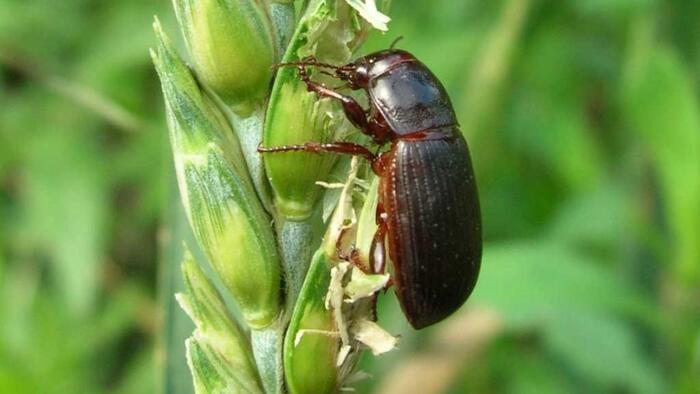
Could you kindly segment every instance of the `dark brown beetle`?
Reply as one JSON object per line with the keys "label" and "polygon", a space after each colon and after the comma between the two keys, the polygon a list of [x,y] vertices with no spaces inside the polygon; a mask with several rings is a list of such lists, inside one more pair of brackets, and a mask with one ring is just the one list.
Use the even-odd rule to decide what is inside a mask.
{"label": "dark brown beetle", "polygon": [[[384,272],[386,247],[393,265],[393,279],[398,299],[405,315],[412,326],[419,329],[441,321],[461,306],[473,291],[479,272],[482,248],[480,214],[476,185],[467,145],[461,133],[450,101],[443,86],[427,67],[406,51],[390,49],[374,53],[340,67],[318,62],[312,59],[282,65],[295,65],[310,92],[339,100],[348,119],[378,145],[391,144],[387,151],[375,155],[363,146],[346,142],[312,143],[258,149],[262,153],[292,151],[331,152],[362,156],[371,162],[374,172],[380,177],[379,200],[376,217],[378,226],[370,251],[372,272]],[[354,90],[364,90],[369,97],[370,109],[368,113],[352,98],[310,80],[306,73],[306,65],[334,69],[334,75]]]}

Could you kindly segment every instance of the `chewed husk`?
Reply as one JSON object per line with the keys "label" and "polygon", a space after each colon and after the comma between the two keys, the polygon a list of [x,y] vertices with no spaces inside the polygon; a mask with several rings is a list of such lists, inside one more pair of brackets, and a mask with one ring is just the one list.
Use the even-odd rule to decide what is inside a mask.
{"label": "chewed husk", "polygon": [[353,269],[351,275],[351,279],[345,287],[345,295],[348,297],[345,302],[351,303],[363,298],[369,297],[373,295],[378,291],[385,288],[390,278],[390,274],[367,274],[358,269]]}
{"label": "chewed husk", "polygon": [[357,157],[353,157],[351,161],[346,180],[343,184],[341,192],[335,210],[332,215],[324,241],[324,249],[326,254],[330,259],[334,259],[338,258],[338,246],[345,231],[349,229],[354,229],[357,222],[357,215],[353,207],[352,200],[352,192],[357,177],[357,173],[359,165]]}
{"label": "chewed husk", "polygon": [[375,356],[385,353],[394,349],[397,348],[398,338],[390,334],[376,323],[366,319],[361,319],[354,321],[350,328],[350,332],[354,338],[368,347]]}
{"label": "chewed husk", "polygon": [[[357,222],[352,201],[354,185],[357,174],[358,161],[354,159],[349,168],[346,181],[342,184],[335,210],[330,220],[324,242],[321,247],[315,254],[298,300],[295,306],[287,333],[284,356],[286,380],[291,393],[314,392],[322,392],[340,382],[352,369],[359,354],[359,342],[351,338],[349,326],[353,319],[372,314],[371,309],[365,307],[363,312],[355,305],[346,303],[347,296],[344,287],[351,278],[348,274],[351,269],[351,264],[340,259],[338,248],[342,247],[341,239],[354,239],[354,230]],[[322,363],[330,368],[308,368],[311,361]]]}
{"label": "chewed husk", "polygon": [[[337,361],[338,367],[344,363],[351,352],[352,347],[357,347],[352,342],[357,341],[368,347],[374,355],[383,354],[397,347],[398,338],[393,336],[377,324],[373,322],[365,315],[366,309],[349,307],[343,308],[343,304],[347,304],[373,297],[375,293],[383,288],[388,280],[388,275],[367,275],[357,269],[353,269],[350,263],[342,262],[331,270],[331,276],[329,288],[326,298],[326,308],[332,310],[335,323],[338,330],[337,334],[341,340],[341,348],[338,354]],[[347,274],[348,270],[352,270],[351,278],[344,286],[344,279]],[[355,289],[352,293],[353,301],[348,300],[352,296],[348,292],[348,288]],[[359,284],[353,283],[354,278],[360,278]]]}
{"label": "chewed husk", "polygon": [[350,345],[350,337],[348,333],[348,326],[345,318],[343,315],[343,303],[344,297],[343,280],[349,268],[350,264],[346,262],[342,262],[331,269],[331,277],[328,291],[325,302],[326,308],[333,311],[333,315],[343,346],[347,346]]}
{"label": "chewed husk", "polygon": [[325,188],[328,189],[340,189],[345,187],[345,184],[343,183],[330,183],[321,181],[317,181],[315,184]]}
{"label": "chewed husk", "polygon": [[[350,352],[352,344],[351,338],[365,345],[376,355],[385,353],[395,348],[399,340],[363,315],[366,311],[362,308],[343,308],[343,304],[353,303],[373,296],[386,285],[390,275],[368,275],[357,269],[352,268],[351,264],[347,262],[341,262],[331,270],[331,276],[329,288],[325,302],[326,308],[331,309],[342,345],[338,354],[337,365],[342,365]],[[350,280],[344,283],[348,270],[351,270]]]}
{"label": "chewed husk", "polygon": [[337,357],[336,366],[339,367],[344,363],[350,353],[352,349],[353,348],[349,345],[343,345],[341,347]]}
{"label": "chewed husk", "polygon": [[375,0],[364,0],[364,2],[357,0],[345,0],[349,5],[357,11],[360,16],[368,22],[375,28],[382,31],[388,31],[387,23],[392,19],[378,10]]}
{"label": "chewed husk", "polygon": [[309,334],[318,335],[322,335],[330,337],[338,337],[339,333],[335,331],[322,330],[312,329],[302,329],[297,332],[295,337],[294,342],[295,347],[298,346],[303,336]]}
{"label": "chewed husk", "polygon": [[377,230],[376,215],[378,202],[379,184],[379,178],[371,174],[371,181],[363,181],[366,188],[364,203],[359,212],[355,238],[355,247],[357,251],[357,261],[354,263],[360,263],[365,271],[370,270],[370,251],[374,236]]}
{"label": "chewed husk", "polygon": [[[346,261],[340,261],[331,270],[328,290],[325,300],[325,307],[332,311],[334,320],[341,342],[341,348],[338,354],[337,365],[342,365],[351,353],[352,347],[357,347],[356,341],[365,345],[375,354],[382,354],[396,347],[397,339],[382,329],[377,324],[370,321],[373,307],[367,307],[375,302],[371,298],[389,282],[389,274],[367,274]],[[358,222],[353,202],[353,190],[358,183],[362,183],[366,190],[371,190],[367,182],[357,177],[358,159],[353,157],[334,212],[329,224],[324,243],[324,250],[329,260],[338,260],[339,249],[343,250],[344,238],[350,232],[354,240]]]}
{"label": "chewed husk", "polygon": [[345,379],[345,383],[347,384],[351,384],[356,383],[370,378],[373,376],[368,373],[364,371],[358,371],[351,374]]}

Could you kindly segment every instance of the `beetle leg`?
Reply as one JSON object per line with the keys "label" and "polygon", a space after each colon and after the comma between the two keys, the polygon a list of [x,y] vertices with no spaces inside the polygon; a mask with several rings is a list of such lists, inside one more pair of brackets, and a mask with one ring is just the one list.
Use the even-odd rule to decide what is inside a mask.
{"label": "beetle leg", "polygon": [[[370,250],[370,265],[374,273],[383,274],[385,273],[386,265],[386,243],[385,239],[387,231],[387,227],[385,222],[381,222],[379,225],[372,242]],[[384,292],[385,292],[394,285],[393,277],[390,276],[384,287]]]}
{"label": "beetle leg", "polygon": [[380,226],[374,236],[370,249],[370,264],[374,273],[379,273],[383,274],[385,269],[385,244],[384,240],[386,233],[386,231],[383,226]]}
{"label": "beetle leg", "polygon": [[[386,213],[384,210],[383,205],[380,201],[377,207],[376,216],[376,221],[378,226],[372,241],[370,248],[370,266],[374,273],[383,274],[385,273],[386,265],[386,258],[387,254],[386,249],[386,237],[388,230]],[[384,293],[393,286],[394,282],[393,278],[391,276],[384,287]]]}
{"label": "beetle leg", "polygon": [[[366,274],[370,274],[370,268],[366,266],[363,262],[358,249],[353,245],[345,246],[344,243],[345,234],[350,229],[346,228],[341,230],[335,245],[336,253],[338,259],[344,261],[351,263],[355,268],[359,269]],[[346,248],[348,251],[346,254]]]}
{"label": "beetle leg", "polygon": [[365,111],[359,103],[351,97],[337,92],[318,83],[310,79],[304,66],[299,66],[299,75],[301,79],[306,85],[308,91],[315,92],[318,96],[336,99],[341,102],[345,114],[352,124],[364,131],[369,130],[369,123],[365,114]]}
{"label": "beetle leg", "polygon": [[394,285],[394,281],[393,277],[390,277],[385,286],[383,290],[385,293]]}
{"label": "beetle leg", "polygon": [[372,274],[371,267],[367,267],[362,260],[361,255],[360,257],[359,251],[356,247],[352,246],[350,250],[349,254],[344,254],[341,250],[337,250],[338,255],[339,259],[350,263],[354,267],[366,274]]}
{"label": "beetle leg", "polygon": [[382,154],[374,154],[362,145],[346,142],[319,143],[313,142],[295,145],[287,145],[271,147],[258,147],[257,150],[260,153],[275,153],[299,151],[308,152],[319,153],[323,152],[345,154],[361,157],[369,161],[374,172],[380,176],[384,172],[385,164],[382,159],[386,156]]}
{"label": "beetle leg", "polygon": [[258,147],[257,151],[260,153],[276,153],[283,152],[300,151],[318,153],[324,152],[345,154],[363,157],[370,162],[374,162],[379,157],[361,145],[347,142],[320,143],[312,142],[298,145],[286,145],[274,147]]}
{"label": "beetle leg", "polygon": [[385,272],[386,254],[386,249],[385,242],[387,231],[387,225],[385,220],[383,211],[380,211],[381,207],[378,207],[377,218],[378,227],[371,244],[369,253],[370,257],[370,266],[374,273],[378,273],[382,274]]}

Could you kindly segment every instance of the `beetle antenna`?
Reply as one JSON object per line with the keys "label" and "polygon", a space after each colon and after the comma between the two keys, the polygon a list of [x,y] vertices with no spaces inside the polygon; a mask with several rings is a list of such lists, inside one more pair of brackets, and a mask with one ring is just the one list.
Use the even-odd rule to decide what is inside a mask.
{"label": "beetle antenna", "polygon": [[393,50],[396,45],[396,44],[404,38],[403,36],[398,36],[400,37],[395,38],[391,44],[389,48]]}

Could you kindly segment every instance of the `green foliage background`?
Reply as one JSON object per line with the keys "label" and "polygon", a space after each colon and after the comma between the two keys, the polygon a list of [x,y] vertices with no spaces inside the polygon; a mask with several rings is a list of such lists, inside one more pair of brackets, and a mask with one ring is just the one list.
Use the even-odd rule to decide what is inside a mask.
{"label": "green foliage background", "polygon": [[[413,52],[435,72],[449,91],[471,148],[480,188],[485,234],[485,253],[480,281],[470,303],[452,319],[417,334],[406,326],[391,296],[382,297],[380,323],[403,337],[399,351],[377,358],[365,357],[361,368],[375,376],[357,385],[361,392],[405,392],[406,387],[428,392],[640,392],[696,392],[700,382],[700,108],[698,99],[700,66],[700,4],[681,0],[573,0],[431,1],[394,1],[389,35],[374,35],[362,52],[386,47],[399,34],[405,37],[399,46]],[[158,14],[171,32],[176,31],[169,1],[1,0],[0,13],[0,392],[31,393],[109,392],[113,393],[190,392],[181,343],[192,327],[172,302],[181,254],[179,240],[188,237],[173,184],[161,93],[146,49],[152,45],[151,16]]]}

